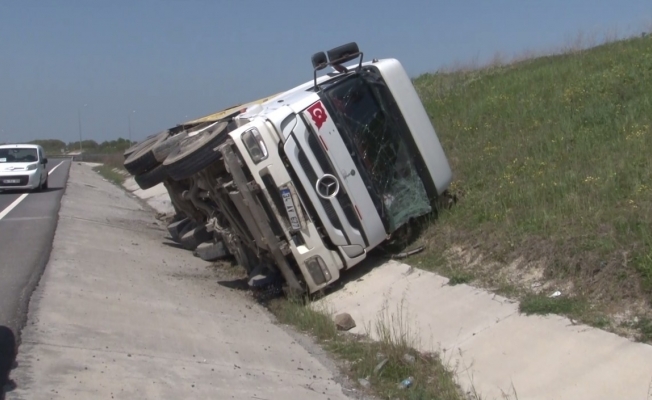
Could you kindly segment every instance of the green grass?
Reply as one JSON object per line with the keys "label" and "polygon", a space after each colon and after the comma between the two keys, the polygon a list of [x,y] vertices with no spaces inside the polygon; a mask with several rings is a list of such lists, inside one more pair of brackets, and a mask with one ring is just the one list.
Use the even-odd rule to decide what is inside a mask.
{"label": "green grass", "polygon": [[[300,301],[289,299],[280,299],[272,302],[269,307],[281,323],[287,324],[311,335],[342,364],[344,372],[357,384],[359,378],[366,379],[372,384],[368,390],[358,386],[358,390],[369,391],[383,399],[427,399],[458,400],[465,399],[455,382],[452,372],[447,369],[436,354],[420,354],[412,348],[408,335],[401,331],[397,336],[396,329],[402,329],[398,326],[381,323],[375,327],[380,337],[380,341],[370,341],[367,337],[338,332],[329,313],[307,307]],[[399,389],[398,384],[408,377],[414,377],[414,385],[406,390]],[[374,369],[385,357],[388,361],[377,374]],[[405,359],[406,354],[414,357],[413,363]]]}
{"label": "green grass", "polygon": [[646,342],[652,341],[652,320],[648,318],[642,318],[635,323],[634,326],[639,332],[639,340]]}
{"label": "green grass", "polygon": [[460,284],[470,283],[473,279],[473,275],[469,273],[464,272],[456,271],[449,276],[449,280],[448,284],[452,286]]}
{"label": "green grass", "polygon": [[[522,256],[525,262],[542,260],[545,280],[569,284],[574,293],[611,312],[618,312],[637,302],[652,300],[652,158],[649,153],[652,146],[652,37],[610,43],[585,51],[533,59],[509,65],[472,71],[426,74],[415,79],[414,83],[433,122],[454,171],[454,180],[450,189],[460,200],[451,210],[442,210],[436,222],[423,233],[421,241],[427,245],[426,253],[412,259],[426,266],[454,245],[477,250],[489,261],[508,263]],[[471,272],[487,276],[496,271]]]}
{"label": "green grass", "polygon": [[125,172],[123,163],[125,158],[121,152],[120,153],[116,153],[100,155],[94,155],[94,156],[85,158],[84,161],[91,162],[102,163],[102,165],[92,168],[106,179],[118,185],[122,185],[127,177],[121,173],[114,171],[117,169]]}
{"label": "green grass", "polygon": [[118,185],[122,185],[126,179],[125,175],[115,171],[115,167],[108,165],[101,165],[93,168],[93,170],[97,172],[101,175],[106,179],[113,183]]}
{"label": "green grass", "polygon": [[541,315],[554,314],[558,314],[570,316],[581,314],[586,305],[583,301],[573,298],[559,297],[553,298],[542,295],[534,295],[530,294],[525,296],[521,301],[519,305],[519,311],[528,315],[535,314]]}

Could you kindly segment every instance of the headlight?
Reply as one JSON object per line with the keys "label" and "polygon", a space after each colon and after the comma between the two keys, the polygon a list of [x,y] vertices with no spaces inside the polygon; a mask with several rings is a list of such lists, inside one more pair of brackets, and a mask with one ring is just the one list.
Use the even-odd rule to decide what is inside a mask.
{"label": "headlight", "polygon": [[331,275],[326,265],[323,260],[320,256],[313,256],[305,261],[305,264],[312,278],[316,285],[322,284],[331,280]]}
{"label": "headlight", "polygon": [[38,166],[38,164],[31,164],[29,165],[28,165],[26,169],[29,170],[36,170]]}
{"label": "headlight", "polygon": [[248,130],[242,134],[241,138],[248,152],[255,164],[257,164],[262,161],[268,158],[268,152],[264,142],[259,132],[256,128],[253,128]]}

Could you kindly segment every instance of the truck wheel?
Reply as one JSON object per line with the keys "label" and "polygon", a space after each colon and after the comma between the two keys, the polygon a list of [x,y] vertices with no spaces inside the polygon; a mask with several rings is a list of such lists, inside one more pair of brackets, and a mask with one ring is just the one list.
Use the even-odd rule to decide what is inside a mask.
{"label": "truck wheel", "polygon": [[158,134],[151,135],[139,142],[134,144],[130,147],[123,153],[125,160],[132,154],[136,151],[137,151],[143,148],[143,146],[149,145],[160,133],[156,133]]}
{"label": "truck wheel", "polygon": [[167,130],[159,133],[141,142],[141,146],[130,154],[124,162],[124,166],[127,171],[133,175],[137,175],[152,169],[158,165],[159,163],[154,156],[152,149],[155,145],[166,139],[169,134]]}
{"label": "truck wheel", "polygon": [[230,254],[222,241],[218,241],[214,243],[202,243],[193,251],[193,255],[200,258],[205,261],[212,262],[229,257]]}
{"label": "truck wheel", "polygon": [[237,246],[237,247],[233,253],[233,255],[236,260],[237,264],[244,268],[248,276],[260,263],[260,261],[253,251],[243,244]]}
{"label": "truck wheel", "polygon": [[177,243],[180,244],[182,243],[182,239],[185,234],[193,230],[200,225],[195,220],[191,220],[190,222],[186,224],[183,228],[180,229],[177,237],[172,239]]}
{"label": "truck wheel", "polygon": [[[134,144],[126,150],[124,151],[123,155],[125,160],[135,151],[141,146],[143,142],[139,142],[139,143]],[[149,139],[149,137],[145,140],[145,141]]]}
{"label": "truck wheel", "polygon": [[135,175],[134,179],[141,189],[145,190],[155,186],[163,182],[167,176],[165,168],[163,165],[160,164],[148,171],[138,175]]}
{"label": "truck wheel", "polygon": [[188,133],[184,131],[174,135],[169,136],[160,142],[159,142],[152,147],[152,151],[154,156],[159,163],[163,162],[177,145],[186,137],[187,137]]}
{"label": "truck wheel", "polygon": [[169,176],[175,180],[182,180],[190,177],[221,158],[220,154],[213,149],[224,142],[228,137],[226,130],[228,123],[224,121],[219,121],[213,123],[199,131],[191,132],[183,139],[179,143],[170,153],[163,163]]}
{"label": "truck wheel", "polygon": [[205,226],[202,225],[186,232],[180,239],[180,244],[185,248],[189,250],[194,250],[201,244],[213,240],[213,233],[207,231]]}
{"label": "truck wheel", "polygon": [[167,227],[167,229],[170,234],[170,236],[173,241],[178,243],[180,238],[183,231],[187,226],[187,225],[191,223],[191,219],[186,217],[180,220],[170,223]]}

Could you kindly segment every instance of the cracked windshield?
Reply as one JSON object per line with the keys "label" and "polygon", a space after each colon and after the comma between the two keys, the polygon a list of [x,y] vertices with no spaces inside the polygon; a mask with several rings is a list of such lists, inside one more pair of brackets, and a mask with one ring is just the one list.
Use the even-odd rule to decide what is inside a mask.
{"label": "cracked windshield", "polygon": [[357,163],[359,169],[366,171],[368,189],[382,200],[381,213],[391,233],[412,218],[423,215],[431,211],[430,203],[425,188],[416,171],[408,148],[400,134],[399,127],[381,101],[382,95],[377,88],[360,77],[355,77],[344,81],[330,88],[327,92],[339,118],[349,132],[354,149],[348,149],[357,153]]}

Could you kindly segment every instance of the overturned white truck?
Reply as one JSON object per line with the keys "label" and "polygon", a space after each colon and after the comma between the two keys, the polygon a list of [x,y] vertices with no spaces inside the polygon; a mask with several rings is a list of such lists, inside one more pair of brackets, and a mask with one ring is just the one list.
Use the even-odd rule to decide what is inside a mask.
{"label": "overturned white truck", "polygon": [[[313,80],[280,94],[179,126],[152,136],[127,151],[125,165],[143,188],[164,182],[180,215],[174,223],[177,230],[187,220],[195,220],[195,231],[185,234],[204,241],[220,242],[252,278],[280,274],[290,290],[313,293],[338,280],[341,271],[352,267],[364,260],[368,252],[388,239],[392,233],[412,219],[431,212],[436,199],[446,191],[452,179],[451,169],[435,131],[406,71],[396,59],[385,59],[363,62],[363,55],[354,42],[312,56]],[[319,77],[318,72],[329,67],[333,70]]]}

